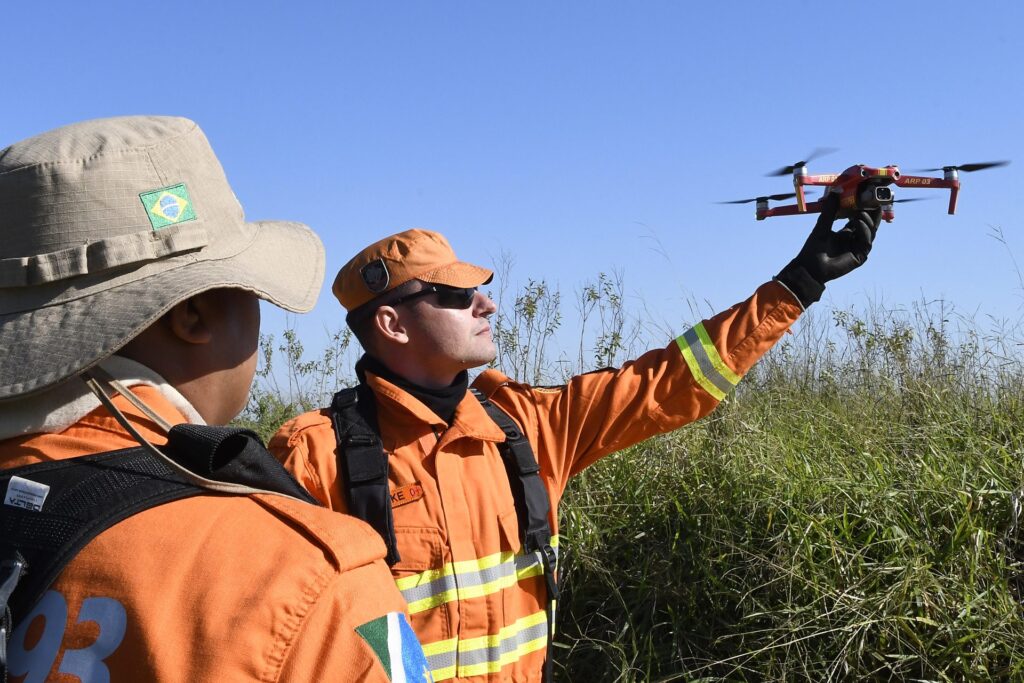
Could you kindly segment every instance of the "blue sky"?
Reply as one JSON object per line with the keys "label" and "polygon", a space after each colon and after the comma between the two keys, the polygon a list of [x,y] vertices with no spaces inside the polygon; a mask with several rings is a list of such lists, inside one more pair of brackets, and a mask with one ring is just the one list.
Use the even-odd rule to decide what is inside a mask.
{"label": "blue sky", "polygon": [[[896,222],[884,224],[869,264],[828,289],[832,304],[859,306],[872,299],[896,306],[942,298],[969,314],[1017,321],[1024,313],[1024,294],[1013,257],[1024,267],[1020,196],[1024,171],[1024,57],[1018,37],[1024,18],[1020,3],[887,3],[481,2],[411,2],[6,3],[0,10],[6,45],[0,67],[0,146],[77,119],[137,113],[177,114],[193,118],[205,128],[249,217],[305,221],[321,234],[328,249],[328,279],[317,310],[298,326],[311,340],[343,320],[328,288],[334,272],[355,250],[387,234],[415,226],[443,231],[463,258],[489,266],[503,251],[515,257],[515,279],[545,279],[569,293],[602,270],[622,272],[632,307],[644,307],[671,325],[691,319],[689,300],[719,309],[747,296],[795,254],[814,221],[808,216],[754,222],[752,206],[718,206],[715,201],[791,190],[788,179],[763,176],[822,145],[840,149],[810,166],[813,172],[835,172],[853,163],[899,164],[905,169],[996,159],[1016,160],[1007,168],[964,176],[958,215],[945,215],[944,198],[897,207]],[[267,329],[280,328],[284,316],[269,314]],[[1007,246],[990,237],[994,226],[1003,229]]]}

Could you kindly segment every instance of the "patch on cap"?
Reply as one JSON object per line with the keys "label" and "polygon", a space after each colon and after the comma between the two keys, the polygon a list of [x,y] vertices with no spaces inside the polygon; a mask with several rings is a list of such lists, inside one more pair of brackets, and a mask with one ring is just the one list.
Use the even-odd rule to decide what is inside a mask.
{"label": "patch on cap", "polygon": [[145,192],[139,195],[153,229],[158,230],[165,227],[196,219],[185,183],[176,185]]}
{"label": "patch on cap", "polygon": [[360,268],[360,274],[363,281],[369,290],[374,293],[378,293],[382,292],[387,288],[390,281],[390,275],[386,266],[382,259],[377,259]]}

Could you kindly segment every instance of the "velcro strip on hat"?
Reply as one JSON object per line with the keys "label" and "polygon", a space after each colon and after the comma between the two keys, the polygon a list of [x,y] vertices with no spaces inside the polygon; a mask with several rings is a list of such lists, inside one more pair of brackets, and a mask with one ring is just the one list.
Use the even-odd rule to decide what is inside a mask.
{"label": "velcro strip on hat", "polygon": [[0,287],[19,287],[32,286],[111,269],[117,267],[150,261],[182,253],[201,249],[209,244],[209,237],[204,227],[191,225],[166,228],[158,232],[148,231],[113,237],[40,255],[0,259]]}

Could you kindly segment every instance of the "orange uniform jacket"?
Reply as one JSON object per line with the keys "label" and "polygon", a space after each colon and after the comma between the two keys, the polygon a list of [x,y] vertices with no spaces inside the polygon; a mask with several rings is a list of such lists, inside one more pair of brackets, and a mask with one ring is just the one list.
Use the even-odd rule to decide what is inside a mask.
{"label": "orange uniform jacket", "polygon": [[[540,681],[546,641],[545,588],[539,556],[522,554],[516,510],[498,446],[505,436],[468,392],[448,426],[416,399],[389,382],[367,373],[367,382],[375,392],[383,446],[389,457],[394,525],[401,559],[391,570],[407,602],[436,681]],[[783,286],[773,282],[763,285],[750,299],[692,328],[665,348],[651,351],[618,369],[584,374],[557,388],[536,388],[513,382],[495,370],[484,372],[473,384],[521,424],[535,451],[552,504],[551,527],[557,533],[557,506],[569,478],[604,456],[656,434],[669,431],[706,415],[803,312],[795,298]],[[346,511],[345,496],[339,484],[335,451],[336,441],[327,410],[304,414],[286,424],[271,441],[270,449],[312,494],[335,510]]]}
{"label": "orange uniform jacket", "polygon": [[[28,629],[15,629],[9,647],[12,681],[326,681],[390,681],[380,658],[354,629],[392,612],[405,613],[405,605],[386,571],[383,543],[367,525],[318,507],[274,494],[259,495],[202,495],[154,507],[118,523],[95,538],[68,565],[28,618]],[[138,446],[107,411],[100,407],[60,434],[37,434],[0,441],[0,467],[7,468]],[[140,386],[132,390],[172,424],[185,420],[156,389]],[[167,443],[154,425],[119,396],[115,402],[151,443]]]}

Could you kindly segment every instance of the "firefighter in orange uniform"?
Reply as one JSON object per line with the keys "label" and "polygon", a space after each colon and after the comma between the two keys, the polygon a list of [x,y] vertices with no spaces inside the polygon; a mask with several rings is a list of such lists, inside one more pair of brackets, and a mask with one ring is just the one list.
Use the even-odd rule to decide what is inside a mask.
{"label": "firefighter in orange uniform", "polygon": [[[296,312],[312,308],[324,274],[321,241],[303,224],[278,222],[248,223],[204,135],[191,120],[167,117],[125,117],[77,123],[12,145],[0,153],[0,458],[0,679],[15,681],[429,681],[425,659],[406,618],[406,606],[384,563],[384,544],[368,525],[317,506],[258,443],[245,484],[216,481],[198,471],[165,469],[163,444],[185,423],[199,434],[227,434],[201,424],[225,424],[244,407],[255,367],[261,297]],[[8,610],[46,567],[23,559],[39,549],[15,540],[31,526],[40,542],[65,531],[64,520],[51,511],[63,501],[40,479],[56,468],[125,449],[139,449],[145,468],[194,485],[197,494],[146,508],[111,525],[82,547],[39,597],[25,600],[25,610]],[[78,505],[114,506],[116,488],[99,488],[102,466],[72,489]]]}
{"label": "firefighter in orange uniform", "polygon": [[[857,212],[842,230],[832,231],[838,204],[831,195],[817,224],[797,258],[747,300],[691,328],[669,343],[617,368],[583,374],[558,387],[533,387],[513,381],[496,370],[486,370],[468,387],[467,370],[490,362],[496,355],[487,319],[497,308],[477,287],[490,281],[491,271],[459,261],[441,234],[415,229],[386,238],[359,252],[338,274],[332,290],[348,312],[347,320],[366,352],[355,368],[361,385],[336,396],[331,408],[304,414],[287,423],[271,441],[270,449],[314,496],[332,508],[364,518],[386,539],[392,573],[405,598],[436,681],[550,681],[549,630],[557,590],[551,557],[557,549],[557,505],[570,478],[602,457],[654,435],[672,430],[708,414],[821,294],[826,281],[847,273],[865,261],[878,226],[879,213]],[[385,471],[389,506],[380,504],[380,474]],[[383,459],[385,468],[375,470],[374,458]],[[535,500],[538,483],[544,502]],[[502,426],[501,413],[513,421]],[[538,509],[547,519],[537,524]]]}

